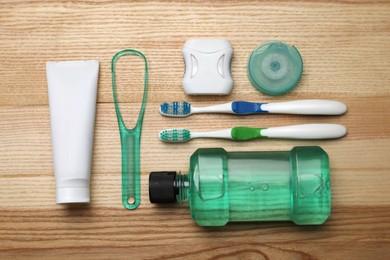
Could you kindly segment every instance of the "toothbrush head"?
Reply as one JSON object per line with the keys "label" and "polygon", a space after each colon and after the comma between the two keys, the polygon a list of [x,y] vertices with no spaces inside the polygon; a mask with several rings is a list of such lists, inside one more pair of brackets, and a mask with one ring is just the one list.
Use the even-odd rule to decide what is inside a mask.
{"label": "toothbrush head", "polygon": [[189,130],[185,129],[165,129],[167,130],[162,130],[159,134],[160,140],[164,141],[165,142],[186,142],[190,140],[191,138],[191,133]]}
{"label": "toothbrush head", "polygon": [[160,113],[165,116],[174,117],[185,117],[190,115],[191,111],[191,107],[190,103],[184,102],[165,102],[167,103],[162,103],[160,106]]}

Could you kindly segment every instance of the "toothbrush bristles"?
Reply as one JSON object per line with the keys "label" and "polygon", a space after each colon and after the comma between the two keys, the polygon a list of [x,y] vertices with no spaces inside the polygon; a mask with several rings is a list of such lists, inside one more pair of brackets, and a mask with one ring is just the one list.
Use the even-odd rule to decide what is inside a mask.
{"label": "toothbrush bristles", "polygon": [[167,103],[162,103],[160,106],[160,111],[163,115],[170,116],[176,116],[180,117],[187,116],[190,114],[191,110],[191,106],[189,103],[185,102],[165,102]]}
{"label": "toothbrush bristles", "polygon": [[189,140],[190,140],[191,136],[190,131],[186,129],[167,129],[160,132],[160,138],[162,141],[171,142],[185,142]]}

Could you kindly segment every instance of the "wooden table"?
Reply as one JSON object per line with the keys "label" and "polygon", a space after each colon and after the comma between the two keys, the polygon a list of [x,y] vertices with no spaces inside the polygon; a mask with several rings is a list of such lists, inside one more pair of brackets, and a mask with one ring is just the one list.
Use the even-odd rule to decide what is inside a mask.
{"label": "wooden table", "polygon": [[[173,1],[92,1],[0,1],[0,250],[0,259],[10,259],[30,257],[38,259],[78,258],[85,259],[152,259],[175,258],[214,259],[231,258],[254,259],[384,259],[390,257],[390,38],[390,1],[300,1],[296,3],[285,1]],[[186,206],[159,207],[148,202],[148,176],[150,171],[167,170],[187,171],[190,156],[198,147],[223,147],[229,151],[287,150],[299,145],[321,145],[331,157],[332,215],[323,226],[296,226],[290,222],[260,223],[235,223],[219,228],[199,228],[191,219]],[[55,205],[55,195],[45,61],[100,59],[100,73],[91,187],[91,204],[74,206]],[[116,52],[127,48],[137,49],[146,55],[150,64],[150,80],[147,106],[142,135],[142,199],[140,207],[131,212],[121,206],[121,169],[120,144],[111,88],[110,60]],[[185,40],[199,37],[229,38],[234,48],[232,67],[235,88],[230,96],[192,97],[184,95],[181,84],[184,69],[181,50]],[[345,138],[328,141],[261,140],[249,142],[238,142],[214,140],[194,140],[186,144],[172,145],[159,142],[157,135],[159,130],[172,127],[184,127],[194,130],[210,130],[240,125],[255,126],[273,126],[304,123],[331,123],[343,123],[350,131]],[[162,101],[188,101],[195,105],[213,104],[236,100],[263,101],[270,102],[314,98],[339,100],[348,104],[349,112],[342,116],[295,116],[275,115],[236,117],[228,115],[198,115],[183,119],[164,118],[157,111]],[[260,93],[249,83],[246,73],[246,62],[251,51],[261,42],[274,39],[281,40],[296,45],[304,59],[304,74],[298,87],[286,96],[270,97]],[[121,100],[125,116],[130,118],[142,92],[142,70],[135,58],[121,64]]]}

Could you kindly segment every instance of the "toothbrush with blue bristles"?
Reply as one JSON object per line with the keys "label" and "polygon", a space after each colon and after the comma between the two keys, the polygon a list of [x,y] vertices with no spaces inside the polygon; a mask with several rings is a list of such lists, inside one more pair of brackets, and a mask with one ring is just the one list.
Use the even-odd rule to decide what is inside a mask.
{"label": "toothbrush with blue bristles", "polygon": [[243,101],[236,101],[228,103],[203,107],[193,107],[189,102],[168,102],[160,104],[160,113],[165,116],[172,117],[185,117],[192,114],[203,113],[224,113],[241,115],[273,113],[284,114],[320,115],[339,115],[344,114],[347,110],[347,106],[339,101],[325,100],[297,100],[293,101],[268,103],[259,103]]}
{"label": "toothbrush with blue bristles", "polygon": [[255,139],[268,138],[306,139],[330,139],[339,138],[343,136],[347,133],[347,129],[343,125],[337,124],[305,124],[301,125],[296,125],[275,127],[263,128],[237,127],[227,129],[205,132],[194,132],[187,129],[167,129],[160,132],[159,135],[160,140],[167,142],[186,142],[195,138],[216,138],[229,139],[239,141],[243,141]]}

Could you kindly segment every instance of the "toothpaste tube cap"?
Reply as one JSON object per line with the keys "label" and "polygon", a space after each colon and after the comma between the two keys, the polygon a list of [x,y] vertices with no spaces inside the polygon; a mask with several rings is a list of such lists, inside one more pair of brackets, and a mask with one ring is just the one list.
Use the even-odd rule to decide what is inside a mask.
{"label": "toothpaste tube cap", "polygon": [[81,187],[77,187],[75,188],[57,188],[57,194],[56,201],[58,204],[67,203],[89,203],[90,201],[90,190],[89,188]]}

